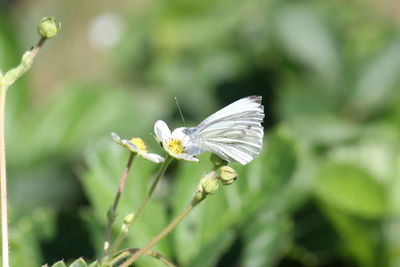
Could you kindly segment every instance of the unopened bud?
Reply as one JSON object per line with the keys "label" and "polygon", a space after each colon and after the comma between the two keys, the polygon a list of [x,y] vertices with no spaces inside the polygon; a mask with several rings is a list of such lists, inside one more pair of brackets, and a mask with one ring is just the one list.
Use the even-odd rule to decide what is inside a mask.
{"label": "unopened bud", "polygon": [[123,224],[121,228],[122,232],[128,232],[129,229],[131,224],[132,224],[134,217],[134,213],[131,213],[129,214],[124,217]]}
{"label": "unopened bud", "polygon": [[238,175],[238,174],[232,167],[228,166],[224,166],[220,168],[220,173],[218,178],[220,179],[222,184],[224,185],[228,185],[231,184],[237,179]]}
{"label": "unopened bud", "polygon": [[104,241],[103,250],[103,251],[107,251],[109,248],[110,243],[107,241],[105,243]]}
{"label": "unopened bud", "polygon": [[214,166],[216,168],[220,168],[218,167],[224,166],[228,164],[228,162],[222,159],[218,156],[214,154],[211,154],[210,159],[210,160]]}
{"label": "unopened bud", "polygon": [[40,22],[38,27],[38,31],[39,35],[43,38],[52,38],[57,35],[61,27],[61,23],[57,22],[57,20],[53,17],[44,17]]}
{"label": "unopened bud", "polygon": [[214,172],[210,172],[204,176],[200,183],[204,191],[204,193],[208,194],[212,194],[215,193],[218,188],[218,182],[216,178],[216,173]]}

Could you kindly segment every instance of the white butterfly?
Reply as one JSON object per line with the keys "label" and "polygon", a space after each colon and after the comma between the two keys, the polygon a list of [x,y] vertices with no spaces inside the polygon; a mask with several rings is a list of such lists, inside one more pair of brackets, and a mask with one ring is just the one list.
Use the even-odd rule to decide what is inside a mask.
{"label": "white butterfly", "polygon": [[188,128],[182,127],[175,129],[172,133],[165,122],[160,120],[155,123],[154,129],[156,136],[162,144],[165,150],[172,156],[179,159],[198,161],[194,156],[206,151],[216,154],[221,158],[230,162],[237,162],[244,165],[251,161],[261,151],[263,139],[263,127],[261,124],[264,118],[264,108],[261,104],[262,96],[249,96],[236,101],[206,118],[206,119],[197,126]]}

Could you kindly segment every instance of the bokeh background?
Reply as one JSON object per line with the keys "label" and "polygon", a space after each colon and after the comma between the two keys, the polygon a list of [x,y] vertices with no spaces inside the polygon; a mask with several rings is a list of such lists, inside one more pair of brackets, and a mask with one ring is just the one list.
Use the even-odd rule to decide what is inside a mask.
{"label": "bokeh background", "polygon": [[[63,259],[69,262],[81,256],[90,261],[97,258],[101,250],[106,220],[106,211],[112,202],[128,153],[113,142],[109,134],[115,131],[124,137],[141,136],[153,151],[163,153],[151,135],[154,122],[158,119],[166,120],[173,128],[183,125],[173,97],[178,97],[187,125],[195,125],[208,115],[239,98],[254,94],[262,95],[265,108],[265,144],[262,154],[246,167],[232,165],[240,174],[238,181],[208,198],[155,249],[181,266],[367,266],[400,266],[400,260],[400,21],[400,6],[397,0],[336,1],[242,0],[97,1],[1,0],[0,5],[0,68],[4,71],[18,64],[21,55],[38,41],[36,24],[43,16],[56,16],[62,23],[62,30],[56,38],[47,42],[28,74],[10,89],[7,106],[7,147],[12,266],[37,266]],[[162,229],[188,202],[202,174],[211,168],[205,154],[199,163],[180,162],[170,168],[146,211],[136,224],[124,247],[139,247]],[[158,166],[137,158],[124,193],[113,235],[118,233],[123,216],[137,208]],[[142,257],[137,266],[162,266],[153,259]]]}

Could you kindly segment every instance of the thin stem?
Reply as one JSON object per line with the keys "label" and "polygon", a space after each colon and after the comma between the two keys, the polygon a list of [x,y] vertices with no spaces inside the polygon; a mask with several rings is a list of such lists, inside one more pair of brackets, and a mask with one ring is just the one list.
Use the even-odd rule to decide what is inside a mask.
{"label": "thin stem", "polygon": [[133,255],[125,262],[119,267],[127,267],[131,264],[139,257],[142,255],[164,237],[173,230],[176,225],[186,217],[188,213],[192,210],[194,206],[193,202],[191,202],[174,220],[147,244]]}
{"label": "thin stem", "polygon": [[0,86],[0,178],[1,212],[1,222],[2,244],[2,262],[4,267],[9,267],[9,255],[8,232],[8,224],[7,201],[7,188],[6,169],[5,146],[5,134],[4,130],[5,112],[5,108],[6,92],[7,88],[4,86]]}
{"label": "thin stem", "polygon": [[[166,266],[171,267],[176,267],[176,265],[170,261],[165,257],[159,253],[149,250],[148,249],[145,253],[145,254],[154,258],[165,264]],[[126,257],[135,253],[139,251],[141,249],[135,248],[133,249],[129,249],[125,250],[122,252],[115,258],[113,260],[111,263],[111,266],[115,265]]]}
{"label": "thin stem", "polygon": [[32,58],[35,58],[36,56],[39,52],[44,43],[47,39],[48,38],[44,38],[42,37],[37,44],[32,50],[31,52]]}
{"label": "thin stem", "polygon": [[161,177],[162,177],[173,158],[169,155],[168,155],[158,171],[156,176],[145,198],[140,205],[138,209],[134,214],[133,218],[132,219],[129,223],[126,231],[121,231],[121,232],[118,236],[111,250],[110,254],[109,254],[111,259],[114,254],[119,247],[121,243],[126,236],[129,230],[140,215],[144,208],[147,204],[151,197]]}
{"label": "thin stem", "polygon": [[8,223],[7,200],[7,190],[6,167],[5,144],[5,131],[4,127],[5,115],[6,93],[10,84],[11,84],[28,70],[34,59],[39,52],[41,48],[46,40],[46,38],[41,38],[35,47],[32,49],[26,62],[21,62],[16,69],[18,70],[10,83],[6,85],[0,81],[0,189],[1,211],[1,223],[2,245],[2,259],[3,267],[9,267],[9,248]]}
{"label": "thin stem", "polygon": [[129,156],[128,161],[121,177],[120,181],[114,201],[113,205],[110,209],[107,215],[108,221],[105,239],[103,246],[103,250],[102,255],[100,262],[102,262],[102,261],[107,254],[107,252],[109,248],[109,242],[112,229],[112,226],[116,218],[116,213],[118,206],[120,198],[124,189],[125,184],[129,174],[134,157],[135,159],[136,153],[134,153],[130,152]]}

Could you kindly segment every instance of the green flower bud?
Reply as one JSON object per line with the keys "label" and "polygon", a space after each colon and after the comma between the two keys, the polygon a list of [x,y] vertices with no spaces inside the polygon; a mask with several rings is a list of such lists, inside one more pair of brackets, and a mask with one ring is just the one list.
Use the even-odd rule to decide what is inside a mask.
{"label": "green flower bud", "polygon": [[215,193],[218,188],[218,182],[216,178],[216,173],[214,172],[210,172],[204,176],[200,183],[203,189],[205,194],[211,194]]}
{"label": "green flower bud", "polygon": [[129,213],[131,214],[126,215],[124,218],[123,224],[121,228],[121,231],[126,233],[127,232],[128,232],[130,225],[131,225],[134,218],[134,213]]}
{"label": "green flower bud", "polygon": [[216,168],[220,168],[218,167],[224,166],[228,164],[228,162],[222,159],[218,156],[214,154],[211,154],[210,159],[210,160],[214,166]]}
{"label": "green flower bud", "polygon": [[103,250],[106,251],[108,250],[110,245],[109,241],[105,241],[107,242],[104,242],[103,246]]}
{"label": "green flower bud", "polygon": [[57,22],[57,20],[53,17],[44,17],[40,22],[38,27],[38,31],[39,35],[43,38],[52,38],[57,35],[61,27],[61,23]]}
{"label": "green flower bud", "polygon": [[227,185],[231,184],[237,179],[238,175],[238,174],[232,167],[228,166],[224,166],[219,169],[220,172],[218,177],[223,185]]}

